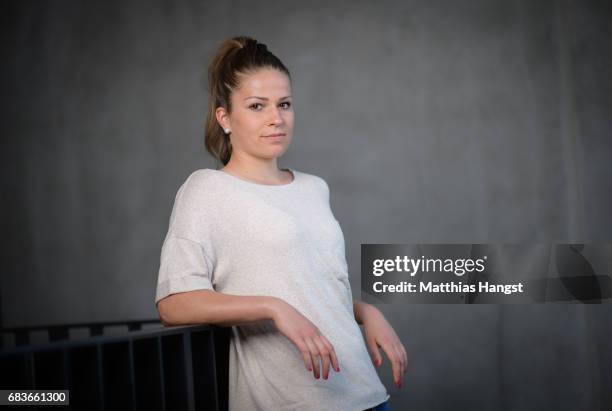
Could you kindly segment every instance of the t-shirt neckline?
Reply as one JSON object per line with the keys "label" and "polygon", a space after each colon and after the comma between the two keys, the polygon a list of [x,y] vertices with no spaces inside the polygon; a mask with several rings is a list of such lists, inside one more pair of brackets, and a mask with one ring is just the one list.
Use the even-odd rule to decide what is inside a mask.
{"label": "t-shirt neckline", "polygon": [[295,185],[296,181],[298,178],[298,173],[294,170],[288,167],[280,170],[285,170],[290,171],[293,176],[292,181],[286,184],[274,185],[266,184],[262,184],[250,181],[236,176],[224,171],[216,169],[209,169],[218,174],[226,176],[228,178],[247,185],[252,186],[266,188],[274,189],[278,189],[287,188]]}

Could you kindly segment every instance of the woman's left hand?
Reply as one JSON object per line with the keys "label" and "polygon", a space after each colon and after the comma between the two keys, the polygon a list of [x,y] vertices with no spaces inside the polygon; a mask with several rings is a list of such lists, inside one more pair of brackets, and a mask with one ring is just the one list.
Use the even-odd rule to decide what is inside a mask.
{"label": "woman's left hand", "polygon": [[407,354],[405,349],[394,330],[379,310],[372,305],[368,305],[363,315],[362,320],[366,342],[374,363],[378,368],[382,363],[382,358],[379,349],[380,346],[386,354],[391,363],[394,380],[397,387],[401,389],[401,378],[405,374],[407,367]]}

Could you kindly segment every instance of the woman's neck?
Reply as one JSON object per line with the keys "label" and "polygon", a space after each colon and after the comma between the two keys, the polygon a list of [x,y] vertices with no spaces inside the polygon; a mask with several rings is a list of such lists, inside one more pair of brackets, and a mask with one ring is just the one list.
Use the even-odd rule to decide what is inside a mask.
{"label": "woman's neck", "polygon": [[[284,184],[288,182],[287,174],[280,170],[279,170],[276,158],[270,160],[248,159],[238,157],[233,155],[228,163],[221,170],[228,173],[257,183],[273,185],[278,184]],[[292,178],[289,175],[289,180]]]}

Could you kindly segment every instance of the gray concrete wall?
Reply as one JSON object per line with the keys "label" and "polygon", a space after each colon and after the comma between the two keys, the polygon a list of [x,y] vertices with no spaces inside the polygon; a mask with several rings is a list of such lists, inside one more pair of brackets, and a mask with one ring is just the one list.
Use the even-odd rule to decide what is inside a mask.
{"label": "gray concrete wall", "polygon": [[[217,44],[228,36],[248,34],[267,44],[292,70],[297,123],[292,146],[280,164],[324,177],[330,185],[333,210],[344,231],[354,296],[359,298],[359,248],[361,243],[612,242],[611,115],[612,7],[605,1],[467,1],[322,2],[124,2],[30,1],[2,2],[2,204],[1,321],[10,325],[155,317],[153,299],[161,246],[176,190],[193,169],[216,166],[203,148],[202,127],[206,107],[205,68]],[[403,390],[394,389],[389,366],[380,371],[395,410],[604,410],[612,407],[611,306],[558,305],[544,306],[430,306],[380,305],[408,348],[411,367]]]}

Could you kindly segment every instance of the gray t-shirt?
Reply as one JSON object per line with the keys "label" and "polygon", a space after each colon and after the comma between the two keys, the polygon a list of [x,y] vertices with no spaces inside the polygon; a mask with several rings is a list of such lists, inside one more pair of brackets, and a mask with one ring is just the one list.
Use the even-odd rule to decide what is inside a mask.
{"label": "gray t-shirt", "polygon": [[305,368],[300,351],[268,320],[232,327],[229,372],[229,411],[258,410],[362,410],[386,401],[389,397],[374,368],[359,327],[354,318],[352,297],[348,274],[343,233],[330,208],[328,185],[322,178],[290,169],[294,176],[293,182],[283,185],[264,185],[247,181],[219,170],[201,169],[192,173],[178,190],[169,223],[169,229],[162,247],[156,297],[156,302],[173,293],[202,289],[209,289],[233,295],[274,296],[286,301],[316,325],[334,346],[341,370],[338,374],[330,368],[329,380],[317,379]]}

